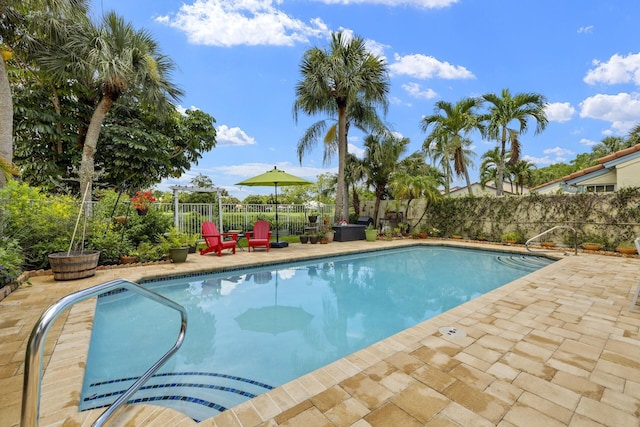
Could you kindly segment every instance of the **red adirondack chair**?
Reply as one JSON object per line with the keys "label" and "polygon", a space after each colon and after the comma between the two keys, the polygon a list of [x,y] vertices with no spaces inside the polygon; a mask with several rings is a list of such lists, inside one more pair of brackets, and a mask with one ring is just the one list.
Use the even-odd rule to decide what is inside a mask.
{"label": "red adirondack chair", "polygon": [[[222,250],[227,249],[232,249],[234,254],[236,253],[237,239],[237,233],[219,233],[216,226],[213,222],[202,222],[202,238],[205,240],[207,247],[200,250],[200,254],[203,255],[212,252],[217,252],[218,256],[222,256]],[[223,240],[224,236],[230,236],[232,240]]]}
{"label": "red adirondack chair", "polygon": [[270,240],[272,232],[270,230],[270,225],[268,221],[260,220],[255,222],[253,231],[244,233],[247,239],[248,245],[248,251],[251,252],[251,247],[255,247],[264,246],[269,252],[270,246]]}

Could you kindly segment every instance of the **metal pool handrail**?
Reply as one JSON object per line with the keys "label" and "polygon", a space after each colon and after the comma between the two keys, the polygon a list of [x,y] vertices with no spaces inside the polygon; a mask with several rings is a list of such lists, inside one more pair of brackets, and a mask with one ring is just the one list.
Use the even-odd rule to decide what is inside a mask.
{"label": "metal pool handrail", "polygon": [[177,340],[174,345],[135,382],[112,404],[98,418],[92,426],[101,426],[132,396],[182,345],[186,333],[187,319],[187,312],[181,305],[157,293],[125,279],[116,279],[96,286],[67,295],[47,309],[42,315],[34,327],[30,336],[26,351],[20,427],[32,427],[38,425],[39,417],[40,394],[42,371],[42,348],[49,328],[64,310],[77,303],[113,290],[124,288],[180,312],[181,318],[181,324]]}
{"label": "metal pool handrail", "polygon": [[573,227],[569,226],[555,226],[527,240],[525,244],[525,248],[530,252],[540,252],[545,250],[533,250],[529,248],[529,244],[533,241],[548,233],[557,229],[569,229],[573,231],[574,237],[574,255],[578,256],[577,245],[577,231]]}

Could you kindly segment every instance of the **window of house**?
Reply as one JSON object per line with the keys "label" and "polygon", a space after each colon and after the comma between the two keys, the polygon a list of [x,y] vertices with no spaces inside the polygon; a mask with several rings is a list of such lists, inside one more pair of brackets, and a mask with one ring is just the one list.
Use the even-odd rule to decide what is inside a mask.
{"label": "window of house", "polygon": [[614,192],[615,190],[615,185],[613,184],[604,184],[602,185],[587,185],[586,187],[586,191],[589,192],[601,193],[606,192]]}

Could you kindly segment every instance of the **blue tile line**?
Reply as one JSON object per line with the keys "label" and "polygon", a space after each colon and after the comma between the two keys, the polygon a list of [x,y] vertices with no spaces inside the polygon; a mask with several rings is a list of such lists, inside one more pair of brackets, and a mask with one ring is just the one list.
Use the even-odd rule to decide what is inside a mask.
{"label": "blue tile line", "polygon": [[[182,387],[201,388],[210,389],[228,392],[251,398],[256,397],[256,395],[252,393],[234,388],[230,387],[196,383],[172,383],[170,384],[161,384],[141,387],[140,390],[147,390],[167,388]],[[95,394],[83,399],[83,402],[89,402],[101,399],[113,397],[123,394],[126,390],[120,390],[101,394]]]}
{"label": "blue tile line", "polygon": [[[223,412],[229,409],[225,407],[216,403],[207,401],[202,399],[183,396],[171,396],[156,396],[141,398],[132,399],[127,402],[129,404],[142,403],[160,401],[182,401],[197,404],[211,408],[219,412]],[[105,404],[86,409],[95,409],[104,408],[110,406],[110,404]],[[200,422],[202,419],[191,418],[196,422]]]}
{"label": "blue tile line", "polygon": [[[243,382],[270,390],[274,388],[273,386],[253,380],[241,377],[218,373],[197,372],[188,372],[166,373],[154,374],[152,378],[160,377],[179,376],[205,376],[218,377]],[[98,382],[90,384],[91,387],[128,381],[135,381],[140,377],[130,377],[128,378],[113,379],[108,381]]]}

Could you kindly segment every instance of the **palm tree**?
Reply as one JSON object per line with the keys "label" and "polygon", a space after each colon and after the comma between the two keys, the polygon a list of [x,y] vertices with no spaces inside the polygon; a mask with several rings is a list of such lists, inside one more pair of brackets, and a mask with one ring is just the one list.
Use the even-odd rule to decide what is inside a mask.
{"label": "palm tree", "polygon": [[348,196],[346,192],[345,177],[348,129],[347,125],[349,116],[357,103],[366,106],[382,106],[385,113],[388,103],[386,97],[389,91],[389,85],[387,67],[384,59],[376,57],[366,50],[364,40],[359,37],[349,38],[342,33],[334,33],[328,50],[313,48],[305,52],[300,68],[303,78],[296,86],[296,99],[294,103],[294,118],[297,122],[297,114],[301,111],[309,115],[324,114],[337,116],[337,124],[338,180],[336,192],[336,202],[335,219],[348,218],[349,210]]}
{"label": "palm tree", "polygon": [[387,194],[387,187],[390,180],[390,177],[397,168],[400,157],[404,152],[410,141],[408,138],[398,137],[390,133],[386,133],[382,135],[370,135],[366,137],[364,142],[365,150],[365,154],[362,162],[366,172],[367,180],[367,184],[373,188],[376,197],[374,211],[374,218],[378,218],[380,202]]}
{"label": "palm tree", "polygon": [[60,43],[65,37],[69,22],[76,22],[86,18],[87,0],[5,0],[0,3],[0,38],[2,42],[2,57],[0,61],[0,164],[4,173],[0,173],[0,189],[4,186],[8,178],[18,174],[17,168],[13,164],[13,101],[5,61],[12,60],[19,66],[24,68],[29,66],[32,61],[37,58],[38,53]]}
{"label": "palm tree", "polygon": [[450,195],[450,185],[453,180],[453,171],[451,167],[451,161],[453,154],[451,151],[451,146],[447,144],[447,138],[441,133],[433,135],[433,139],[429,143],[426,151],[423,143],[423,150],[440,168],[444,177],[443,184],[445,195]]}
{"label": "palm tree", "polygon": [[523,194],[525,184],[527,187],[531,184],[533,177],[533,170],[535,169],[535,165],[528,161],[520,159],[517,163],[509,163],[507,168],[511,176],[513,176],[513,181],[516,185],[516,194]]}
{"label": "palm tree", "polygon": [[396,171],[390,176],[389,189],[395,198],[402,199],[408,199],[404,214],[404,218],[408,218],[409,206],[412,200],[422,197],[428,201],[421,216],[416,223],[420,223],[424,217],[431,202],[437,202],[442,200],[442,196],[437,187],[444,185],[446,179],[443,173],[437,168],[425,163],[424,154],[420,152],[415,152],[402,160],[398,163]]}
{"label": "palm tree", "polygon": [[[421,128],[425,133],[432,124],[433,129],[423,143],[423,150],[428,153],[432,153],[443,162],[453,161],[453,169],[457,176],[464,176],[467,184],[469,195],[473,195],[468,170],[473,152],[466,148],[472,143],[466,136],[473,130],[484,131],[483,126],[475,110],[482,105],[482,100],[475,98],[466,98],[459,101],[454,105],[445,101],[436,102],[433,115],[423,117],[421,121]],[[449,172],[452,168],[446,167]]]}
{"label": "palm tree", "polygon": [[[480,183],[483,188],[485,187],[487,183],[491,182],[495,184],[497,182],[498,166],[500,162],[500,150],[498,146],[484,153],[481,157],[482,161],[480,167]],[[503,180],[507,176],[506,172],[503,172]],[[509,156],[509,152],[507,152],[507,156]]]}
{"label": "palm tree", "polygon": [[[498,141],[500,149],[496,180],[496,194],[499,196],[503,194],[503,182],[508,142],[511,153],[509,162],[515,163],[519,160],[521,149],[519,137],[528,130],[528,120],[533,118],[536,122],[536,135],[545,129],[548,122],[544,109],[547,103],[546,98],[542,95],[535,93],[518,93],[513,97],[508,89],[503,89],[500,96],[491,93],[483,95],[482,98],[491,105],[488,112],[483,118],[486,122],[486,136],[490,139]],[[509,127],[515,120],[517,127]]]}
{"label": "palm tree", "polygon": [[77,25],[66,43],[41,60],[43,66],[59,79],[76,79],[88,90],[94,91],[97,103],[90,120],[84,141],[80,171],[80,194],[90,194],[94,175],[94,158],[102,124],[106,116],[114,104],[121,96],[129,91],[135,92],[138,100],[158,107],[161,113],[174,110],[170,100],[177,101],[182,94],[181,90],[171,83],[168,79],[175,66],[172,60],[159,52],[157,44],[147,31],[135,31],[132,25],[112,12],[106,15],[99,26],[89,22],[84,25]]}

